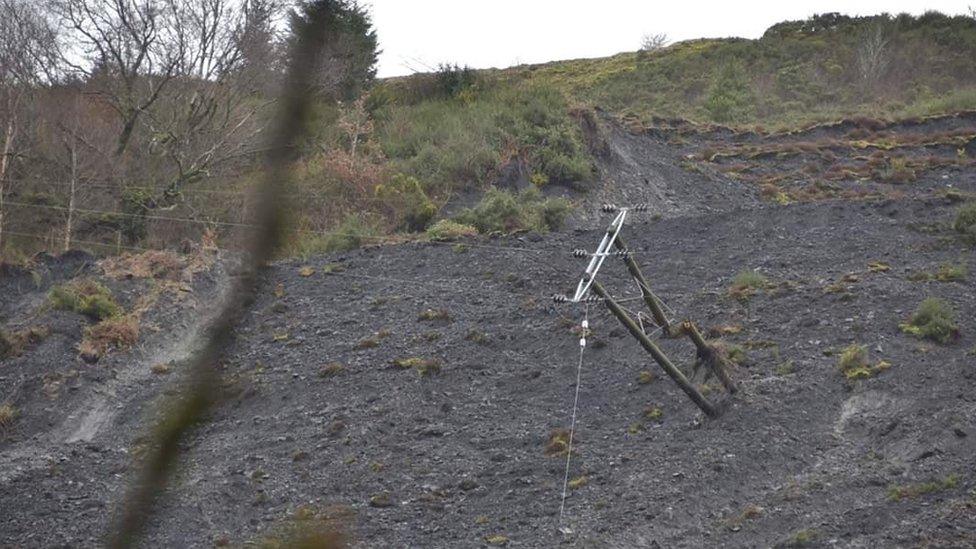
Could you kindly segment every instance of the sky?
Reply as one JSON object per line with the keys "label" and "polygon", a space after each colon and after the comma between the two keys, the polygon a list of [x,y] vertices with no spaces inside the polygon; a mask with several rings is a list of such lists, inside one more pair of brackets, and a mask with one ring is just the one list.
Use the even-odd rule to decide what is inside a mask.
{"label": "sky", "polygon": [[370,7],[382,51],[377,72],[381,78],[431,70],[441,63],[455,63],[476,68],[505,67],[522,64],[588,57],[600,57],[638,49],[643,35],[665,33],[671,41],[699,38],[732,37],[758,38],[771,25],[786,20],[803,19],[815,13],[838,12],[853,15],[906,12],[916,14],[934,10],[953,15],[967,13],[970,5],[976,10],[976,0],[932,0],[923,2],[898,0],[840,0],[720,1],[672,0],[668,1],[580,0],[366,0],[362,3]]}

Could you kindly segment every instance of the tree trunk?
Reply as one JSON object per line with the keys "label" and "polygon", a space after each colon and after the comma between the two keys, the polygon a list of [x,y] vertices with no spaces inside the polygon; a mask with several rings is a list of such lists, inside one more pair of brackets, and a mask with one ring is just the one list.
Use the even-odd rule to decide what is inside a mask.
{"label": "tree trunk", "polygon": [[74,214],[76,202],[77,168],[77,138],[73,136],[73,140],[70,149],[70,168],[69,197],[66,222],[64,232],[64,238],[63,251],[66,252],[70,249]]}
{"label": "tree trunk", "polygon": [[6,180],[9,163],[9,157],[12,144],[16,131],[15,120],[16,115],[12,107],[9,116],[4,138],[3,150],[0,154],[0,253],[2,253],[4,241],[3,240],[3,227],[5,208],[4,201],[6,190]]}

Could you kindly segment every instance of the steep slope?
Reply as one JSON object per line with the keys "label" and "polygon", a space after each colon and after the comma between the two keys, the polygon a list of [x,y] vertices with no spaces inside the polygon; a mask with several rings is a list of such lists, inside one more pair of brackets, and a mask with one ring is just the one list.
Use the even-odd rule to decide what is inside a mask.
{"label": "steep slope", "polygon": [[[755,181],[723,175],[722,161],[700,159],[703,148],[791,142],[792,137],[648,130],[632,134],[610,126],[601,163],[609,182],[573,231],[380,247],[271,265],[221,368],[220,405],[185,445],[181,466],[152,520],[148,545],[199,547],[252,542],[279,536],[282,525],[323,514],[345,525],[358,546],[475,547],[506,539],[509,546],[664,547],[807,545],[964,547],[975,544],[976,371],[973,367],[976,291],[966,275],[945,281],[923,276],[947,265],[976,270],[972,249],[948,226],[966,193],[944,194],[947,182],[964,191],[976,189],[976,173],[967,162],[923,172],[912,186],[879,181],[842,183],[912,192],[829,197],[783,206],[756,201]],[[0,388],[21,412],[0,441],[0,543],[16,546],[99,545],[144,445],[144,429],[158,402],[178,391],[182,357],[217,302],[232,264],[194,274],[183,299],[162,299],[144,320],[155,326],[137,348],[84,365],[74,348],[86,322],[80,315],[39,309],[50,286],[78,277],[98,276],[129,309],[156,280],[112,276],[86,255],[45,259],[36,272],[6,271],[0,279],[0,313],[8,330],[38,322],[52,325],[52,335],[17,358],[0,361]],[[576,377],[580,307],[554,304],[549,296],[572,290],[584,265],[569,252],[596,245],[607,221],[594,207],[601,201],[650,203],[651,212],[635,215],[624,234],[655,288],[679,318],[690,318],[746,355],[733,373],[743,391],[732,399],[710,392],[726,410],[718,419],[706,420],[597,303],[588,308],[593,335],[584,360],[577,440],[570,478],[581,480],[566,501],[566,523],[575,534],[557,532],[564,459],[544,452],[550,433],[568,425]],[[924,298],[943,297],[955,310],[961,337],[944,345],[916,338],[898,329]],[[838,370],[838,356],[851,344],[864,345],[872,365],[885,360],[888,369],[850,381]],[[770,282],[746,300],[729,297],[731,280],[743,269],[758,269]],[[601,277],[617,296],[634,297],[635,289],[616,260],[607,263]],[[791,157],[750,156],[753,170],[792,171]],[[682,368],[690,368],[693,350],[684,341],[659,341]],[[66,380],[59,391],[45,393],[48,378]],[[159,362],[169,366],[169,376],[152,371]]]}

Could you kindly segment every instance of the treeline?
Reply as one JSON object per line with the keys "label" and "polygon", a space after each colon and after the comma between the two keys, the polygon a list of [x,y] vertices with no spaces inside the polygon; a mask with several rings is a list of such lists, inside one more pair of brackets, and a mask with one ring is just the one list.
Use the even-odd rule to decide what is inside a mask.
{"label": "treeline", "polygon": [[[334,3],[342,15],[328,34],[320,66],[312,67],[314,85],[308,91],[321,105],[336,105],[359,98],[374,79],[378,40],[365,8],[344,0],[310,0],[287,4],[279,0],[0,0],[0,249],[8,258],[19,251],[68,249],[76,242],[110,242],[119,247],[170,244],[197,235],[215,222],[233,223],[222,212],[199,210],[214,201],[246,220],[245,178],[260,166],[264,135],[289,55],[291,30],[304,21],[315,3]],[[187,196],[206,191],[216,200],[191,204]]]}

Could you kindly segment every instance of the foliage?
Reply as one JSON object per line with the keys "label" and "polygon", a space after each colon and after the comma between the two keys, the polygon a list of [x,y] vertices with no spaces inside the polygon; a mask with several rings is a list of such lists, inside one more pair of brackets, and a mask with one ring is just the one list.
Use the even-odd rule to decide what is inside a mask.
{"label": "foliage", "polygon": [[954,474],[941,479],[926,482],[907,485],[899,485],[891,486],[888,491],[888,499],[894,501],[899,501],[907,499],[914,499],[920,496],[941,491],[952,489],[958,486],[959,480],[959,476]]}
{"label": "foliage", "polygon": [[[571,116],[564,95],[551,87],[539,85],[506,85],[468,88],[461,98],[446,98],[436,95],[432,99],[416,102],[395,101],[377,111],[377,138],[384,153],[398,170],[416,177],[425,184],[425,191],[432,195],[439,195],[454,189],[485,186],[505,167],[514,162],[519,163],[530,173],[544,174],[552,183],[582,182],[592,179],[594,172],[592,160],[584,145],[580,127]],[[394,94],[408,94],[402,88],[391,85]]]}
{"label": "foliage", "polygon": [[[359,97],[375,78],[378,55],[378,39],[367,8],[352,0],[302,0],[291,13],[289,19],[291,40],[302,34],[302,30],[313,21],[326,21],[330,27],[329,32],[323,34],[319,65],[310,69],[314,71],[314,92],[321,97],[333,100],[353,100]],[[322,12],[329,15],[325,18],[319,16]]]}
{"label": "foliage", "polygon": [[838,368],[845,378],[849,380],[865,379],[873,376],[889,368],[890,364],[883,360],[873,365],[869,362],[867,348],[863,346],[855,344],[851,344],[842,351],[838,361]]}
{"label": "foliage", "polygon": [[751,91],[742,75],[744,69],[734,64],[728,64],[721,69],[711,85],[703,107],[713,121],[721,123],[729,123],[744,120],[751,114],[750,110],[755,101],[751,96]]}
{"label": "foliage", "polygon": [[448,241],[455,240],[460,238],[474,236],[478,234],[478,230],[474,226],[467,225],[448,219],[442,219],[428,228],[426,232],[427,236],[433,240],[440,241]]}
{"label": "foliage", "polygon": [[922,338],[926,338],[944,344],[959,337],[959,329],[955,322],[955,314],[950,304],[945,300],[938,298],[928,298],[922,301],[907,323],[900,324],[901,331]]}
{"label": "foliage", "polygon": [[348,214],[341,224],[331,230],[320,232],[310,232],[303,229],[292,231],[292,235],[282,246],[281,255],[288,257],[295,256],[306,259],[313,255],[333,253],[350,251],[367,244],[376,244],[382,242],[381,231],[373,222],[359,215]]}
{"label": "foliage", "polygon": [[[968,16],[950,16],[934,13],[926,15],[851,17],[832,15],[775,24],[759,39],[707,39],[682,41],[652,53],[632,52],[599,59],[561,61],[500,71],[497,78],[548,84],[564,92],[574,100],[589,105],[597,105],[617,115],[633,115],[648,122],[653,116],[728,123],[740,126],[756,125],[784,129],[852,116],[889,117],[919,116],[976,108],[976,67],[971,61],[976,54],[976,19]],[[874,81],[867,87],[858,60],[859,50],[868,62]],[[876,37],[876,28],[884,28],[880,42]]]}
{"label": "foliage", "polygon": [[739,272],[734,278],[728,292],[729,296],[742,301],[747,300],[755,294],[759,290],[766,288],[768,285],[768,280],[763,274],[756,270],[752,269],[747,269]]}
{"label": "foliage", "polygon": [[488,190],[481,201],[473,208],[465,209],[456,218],[457,222],[475,227],[482,233],[500,232],[507,233],[523,230],[531,230],[545,232],[560,227],[571,208],[567,200],[558,198],[544,198],[538,189],[530,186],[516,195],[493,187]]}
{"label": "foliage", "polygon": [[976,202],[965,205],[959,208],[952,227],[964,237],[969,243],[976,244]]}
{"label": "foliage", "polygon": [[99,283],[89,279],[85,279],[60,286],[56,286],[49,291],[48,298],[48,303],[55,309],[72,311],[86,316],[95,321],[100,321],[118,316],[122,313],[122,309],[116,302],[110,290]]}
{"label": "foliage", "polygon": [[418,180],[414,177],[396,173],[388,182],[377,186],[375,190],[375,196],[391,216],[400,220],[397,226],[401,229],[414,232],[424,230],[431,219],[438,209],[424,191]]}
{"label": "foliage", "polygon": [[138,315],[131,314],[123,316],[114,316],[103,320],[85,329],[83,337],[78,347],[79,352],[83,359],[89,362],[95,362],[101,357],[113,349],[125,349],[133,345],[138,339],[140,327]]}

